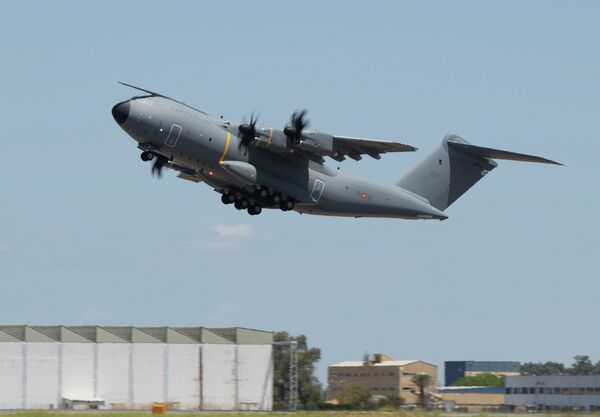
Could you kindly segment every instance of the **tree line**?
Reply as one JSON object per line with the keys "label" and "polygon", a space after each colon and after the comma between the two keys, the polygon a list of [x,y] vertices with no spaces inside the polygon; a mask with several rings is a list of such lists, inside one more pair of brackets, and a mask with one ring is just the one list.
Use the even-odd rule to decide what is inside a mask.
{"label": "tree line", "polygon": [[586,355],[576,355],[574,358],[574,363],[569,367],[565,366],[563,363],[550,361],[544,363],[540,362],[530,362],[522,364],[520,369],[521,375],[557,375],[561,374],[568,375],[595,375],[600,374],[600,361],[593,363],[590,357]]}

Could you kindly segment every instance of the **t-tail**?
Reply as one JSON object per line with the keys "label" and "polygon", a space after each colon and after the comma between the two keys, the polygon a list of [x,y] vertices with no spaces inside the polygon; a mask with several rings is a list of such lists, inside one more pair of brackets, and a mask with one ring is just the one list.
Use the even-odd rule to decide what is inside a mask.
{"label": "t-tail", "polygon": [[444,210],[448,207],[477,182],[498,165],[492,158],[501,159],[562,165],[557,162],[540,157],[472,145],[458,136],[450,134],[446,136],[438,148],[416,166],[395,185],[400,187],[427,199],[432,206],[440,210]]}

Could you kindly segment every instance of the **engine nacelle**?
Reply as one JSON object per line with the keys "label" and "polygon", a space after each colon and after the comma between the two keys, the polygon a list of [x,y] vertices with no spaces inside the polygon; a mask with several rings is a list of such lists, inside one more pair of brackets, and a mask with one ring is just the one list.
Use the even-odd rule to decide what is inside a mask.
{"label": "engine nacelle", "polygon": [[260,135],[256,137],[256,145],[266,149],[273,152],[280,153],[287,153],[291,151],[290,141],[287,137],[281,130],[275,129],[263,129]]}

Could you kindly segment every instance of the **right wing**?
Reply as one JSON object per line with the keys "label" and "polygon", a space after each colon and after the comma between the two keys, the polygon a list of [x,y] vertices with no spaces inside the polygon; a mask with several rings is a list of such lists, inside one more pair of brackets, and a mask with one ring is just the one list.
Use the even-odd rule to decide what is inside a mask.
{"label": "right wing", "polygon": [[333,146],[335,154],[331,157],[339,161],[343,161],[347,156],[357,161],[363,158],[361,155],[368,155],[375,159],[380,159],[382,154],[392,152],[412,152],[418,150],[415,147],[397,142],[384,140],[377,140],[361,138],[333,135]]}

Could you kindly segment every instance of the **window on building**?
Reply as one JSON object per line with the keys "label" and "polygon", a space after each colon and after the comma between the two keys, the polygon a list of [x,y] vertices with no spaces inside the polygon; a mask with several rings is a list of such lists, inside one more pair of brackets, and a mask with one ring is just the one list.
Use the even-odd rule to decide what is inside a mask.
{"label": "window on building", "polygon": [[553,390],[554,394],[556,395],[560,394],[561,390],[559,387],[554,387]]}
{"label": "window on building", "polygon": [[585,390],[587,395],[593,395],[594,393],[594,388],[592,387],[587,387]]}
{"label": "window on building", "polygon": [[600,387],[596,387],[595,389],[595,393],[598,395],[600,395]]}
{"label": "window on building", "polygon": [[511,387],[507,387],[505,390],[505,393],[508,394],[512,394],[512,389]]}
{"label": "window on building", "polygon": [[565,387],[561,387],[560,390],[561,394],[564,395],[568,395],[569,393],[569,388]]}
{"label": "window on building", "polygon": [[547,386],[544,390],[544,393],[550,395],[552,394],[553,390],[552,388],[548,387]]}

